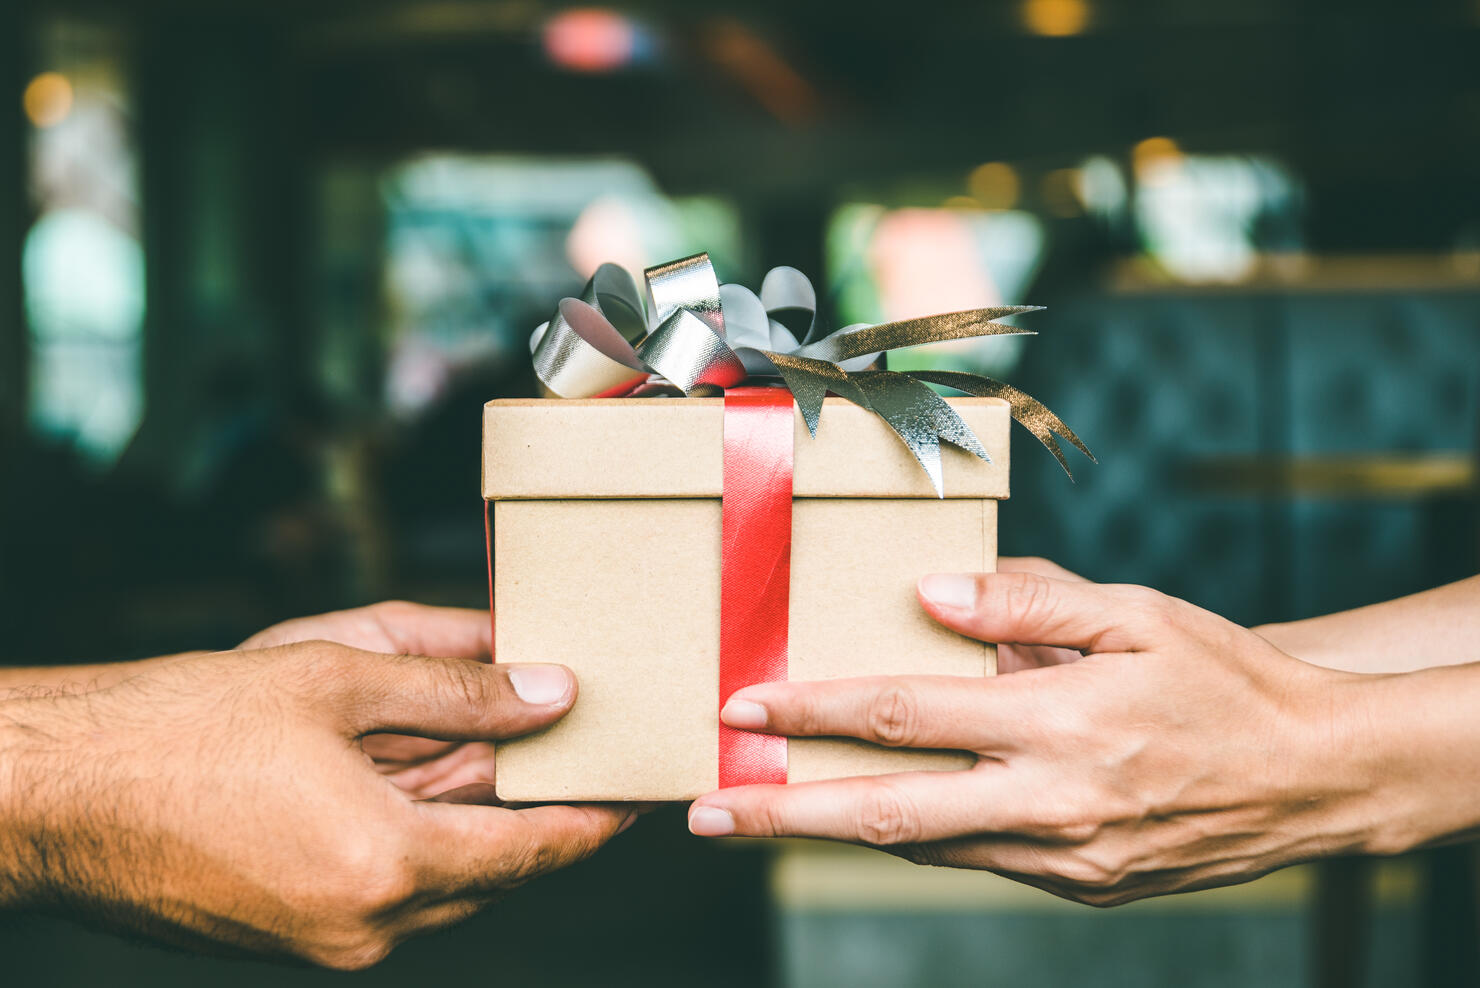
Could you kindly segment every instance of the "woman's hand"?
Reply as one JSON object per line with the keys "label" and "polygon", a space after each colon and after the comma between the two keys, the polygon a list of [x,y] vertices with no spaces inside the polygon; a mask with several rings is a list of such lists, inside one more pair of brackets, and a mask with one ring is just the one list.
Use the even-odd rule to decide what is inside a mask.
{"label": "woman's hand", "polygon": [[920,585],[921,602],[941,623],[975,638],[1007,644],[1008,667],[1023,671],[994,678],[898,677],[756,685],[734,694],[721,715],[731,727],[795,736],[848,736],[893,746],[969,750],[980,757],[973,769],[722,790],[694,802],[690,827],[697,835],[810,836],[871,844],[923,863],[992,870],[1078,901],[1107,906],[1146,896],[1243,881],[1290,863],[1329,854],[1395,849],[1402,841],[1379,829],[1379,782],[1389,778],[1391,757],[1373,733],[1381,718],[1374,695],[1382,680],[1317,668],[1280,652],[1261,637],[1194,606],[1140,587],[1097,585],[1045,572],[1042,562],[1017,561],[999,575],[928,576]]}
{"label": "woman's hand", "polygon": [[[1039,644],[999,643],[997,647],[997,673],[1009,673],[1078,661],[1084,655],[1076,649]],[[1027,573],[1062,581],[1082,583],[1087,582],[1084,578],[1047,559],[1039,557],[1001,557],[998,561],[998,573]]]}

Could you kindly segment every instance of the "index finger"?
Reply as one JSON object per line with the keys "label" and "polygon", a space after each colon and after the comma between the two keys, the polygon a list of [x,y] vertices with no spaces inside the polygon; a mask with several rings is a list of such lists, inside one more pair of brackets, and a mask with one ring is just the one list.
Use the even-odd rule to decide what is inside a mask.
{"label": "index finger", "polygon": [[492,643],[491,623],[488,611],[423,605],[404,601],[384,601],[372,605],[283,621],[248,638],[238,649],[259,649],[312,640],[328,640],[372,651],[447,656],[490,662]]}
{"label": "index finger", "polygon": [[991,642],[1069,647],[1089,652],[1131,652],[1145,647],[1148,615],[1164,610],[1169,598],[1147,588],[1053,579],[1034,572],[1021,571],[1008,573],[933,574],[920,579],[917,592],[924,608],[942,624],[970,637]]}
{"label": "index finger", "polygon": [[1034,720],[1022,685],[1027,681],[1018,677],[879,676],[850,679],[807,682],[774,682],[747,687],[733,694],[720,713],[724,724],[733,728],[791,736],[851,737],[890,747],[957,749],[985,752],[1009,749]]}
{"label": "index finger", "polygon": [[429,857],[423,864],[451,886],[470,893],[490,893],[513,888],[543,874],[568,866],[591,856],[637,814],[637,808],[602,804],[545,805],[516,810],[498,807],[441,802],[417,802],[416,809],[424,814],[437,833],[421,843],[422,853]]}
{"label": "index finger", "polygon": [[928,842],[986,833],[1009,832],[1020,823],[1023,794],[1007,781],[1004,768],[980,766],[968,771],[919,772],[782,785],[754,785],[717,790],[694,801],[689,812],[690,831],[699,836],[808,837],[845,841],[884,847]]}
{"label": "index finger", "polygon": [[492,649],[492,627],[488,611],[454,607],[424,605],[405,601],[388,601],[366,608],[397,650],[408,653],[488,660]]}

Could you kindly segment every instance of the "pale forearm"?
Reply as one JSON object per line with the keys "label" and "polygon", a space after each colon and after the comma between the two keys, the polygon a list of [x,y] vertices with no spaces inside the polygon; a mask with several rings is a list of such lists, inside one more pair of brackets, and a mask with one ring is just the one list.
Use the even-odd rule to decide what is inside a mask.
{"label": "pale forearm", "polygon": [[1434,667],[1480,662],[1480,577],[1474,577],[1418,594],[1354,610],[1289,623],[1266,625],[1252,629],[1283,651],[1316,665],[1362,673],[1403,672]]}
{"label": "pale forearm", "polygon": [[1362,710],[1353,742],[1379,754],[1370,813],[1381,821],[1367,850],[1373,853],[1398,853],[1418,847],[1455,842],[1480,837],[1480,665],[1442,667],[1373,679],[1369,686],[1371,702]]}

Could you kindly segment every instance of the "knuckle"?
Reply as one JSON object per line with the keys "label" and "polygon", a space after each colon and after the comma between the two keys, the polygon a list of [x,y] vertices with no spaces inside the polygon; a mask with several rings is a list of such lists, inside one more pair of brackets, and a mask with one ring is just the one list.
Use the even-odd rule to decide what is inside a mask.
{"label": "knuckle", "polygon": [[[355,673],[355,667],[351,660],[349,650],[344,646],[324,640],[310,640],[295,646],[289,646],[285,657],[298,671],[304,680],[311,683],[333,682],[338,683],[350,678]],[[307,654],[300,657],[297,653],[301,650]]]}
{"label": "knuckle", "polygon": [[272,684],[272,691],[315,704],[326,696],[357,696],[365,669],[353,660],[353,650],[339,644],[322,640],[311,640],[280,646],[273,657],[255,670],[255,675]]}
{"label": "knuckle", "polygon": [[317,923],[305,924],[313,931],[299,953],[314,964],[334,970],[359,972],[382,961],[397,943],[391,933],[395,918],[418,895],[418,879],[396,848],[377,838],[343,839],[336,851],[324,860],[311,887],[294,905],[303,917],[318,917]]}
{"label": "knuckle", "polygon": [[1114,880],[1112,874],[1094,862],[1077,855],[1072,856],[1061,862],[1057,869],[1058,877],[1063,881],[1071,885],[1082,894],[1099,892],[1112,886]]}
{"label": "knuckle", "polygon": [[354,899],[361,915],[377,917],[392,913],[414,897],[417,889],[417,883],[411,871],[398,863],[388,864],[383,863],[366,869],[362,872]]}
{"label": "knuckle", "polygon": [[475,714],[484,714],[493,706],[496,699],[491,668],[475,663],[456,660],[427,660],[437,662],[442,674],[436,677],[441,697],[451,704],[457,704]]}
{"label": "knuckle", "polygon": [[308,952],[308,959],[319,966],[342,972],[354,972],[367,970],[385,959],[394,946],[387,937],[377,934],[356,932],[336,938],[336,942],[316,946]]}
{"label": "knuckle", "polygon": [[1077,897],[1078,901],[1085,905],[1098,909],[1109,909],[1135,900],[1137,896],[1122,892],[1100,891],[1083,891]]}
{"label": "knuckle", "polygon": [[369,606],[368,611],[378,621],[389,623],[394,623],[402,621],[411,616],[420,609],[418,605],[408,601],[398,599],[381,601]]}
{"label": "knuckle", "polygon": [[1052,587],[1048,579],[1036,572],[1014,572],[1002,576],[1000,610],[1006,620],[1014,626],[1039,622],[1048,617],[1052,607]]}
{"label": "knuckle", "polygon": [[559,855],[554,844],[531,837],[523,842],[512,856],[511,864],[505,881],[501,883],[504,888],[512,889],[554,869],[559,864]]}
{"label": "knuckle", "polygon": [[1057,835],[1061,840],[1071,844],[1080,845],[1088,844],[1096,838],[1101,831],[1101,827],[1096,821],[1077,821],[1062,823],[1056,828]]}
{"label": "knuckle", "polygon": [[900,794],[894,787],[881,783],[875,785],[863,801],[859,811],[857,826],[859,838],[866,843],[878,846],[890,846],[916,843],[919,838],[919,829],[915,814],[907,799]]}
{"label": "knuckle", "polygon": [[758,831],[758,836],[773,837],[780,836],[788,833],[790,828],[790,816],[782,801],[765,800],[750,809],[747,822]]}
{"label": "knuckle", "polygon": [[914,689],[904,683],[891,683],[882,689],[870,703],[867,715],[868,734],[874,742],[885,746],[896,747],[909,744],[917,734],[918,702]]}
{"label": "knuckle", "polygon": [[1079,807],[1068,801],[1061,800],[1056,802],[1045,801],[1035,808],[1026,822],[1026,829],[1040,839],[1075,846],[1083,845],[1095,839],[1103,828],[1099,820],[1082,812]]}
{"label": "knuckle", "polygon": [[1141,586],[1126,586],[1124,590],[1126,601],[1133,613],[1139,613],[1155,625],[1160,626],[1174,623],[1177,610],[1177,602],[1171,597],[1152,588]]}
{"label": "knuckle", "polygon": [[374,922],[394,912],[416,896],[418,885],[417,878],[395,846],[378,838],[368,837],[357,840],[346,840],[329,863],[318,891],[338,907],[338,911],[358,924]]}
{"label": "knuckle", "polygon": [[1123,889],[1128,873],[1128,864],[1117,856],[1084,848],[1065,857],[1057,870],[1059,878],[1071,884],[1080,894],[1101,899],[1118,898],[1124,894]]}

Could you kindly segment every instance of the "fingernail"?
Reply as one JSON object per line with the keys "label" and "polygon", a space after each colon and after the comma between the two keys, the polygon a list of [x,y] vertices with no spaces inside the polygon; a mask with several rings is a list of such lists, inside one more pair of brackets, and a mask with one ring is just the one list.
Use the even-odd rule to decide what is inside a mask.
{"label": "fingernail", "polygon": [[637,821],[639,814],[635,813],[630,816],[621,824],[616,832],[617,836],[629,829]]}
{"label": "fingernail", "polygon": [[689,828],[692,834],[699,836],[721,837],[733,834],[735,827],[732,815],[727,811],[712,807],[695,807],[689,814]]}
{"label": "fingernail", "polygon": [[971,609],[976,605],[977,591],[976,581],[973,576],[966,574],[932,574],[921,579],[919,585],[921,595],[938,606],[956,609]]}
{"label": "fingernail", "polygon": [[571,673],[563,667],[551,665],[528,665],[511,668],[509,675],[510,681],[520,700],[533,705],[550,705],[563,701],[570,691],[571,683]]}
{"label": "fingernail", "polygon": [[755,702],[738,699],[730,699],[721,710],[720,719],[727,725],[733,728],[753,730],[766,728],[767,714],[766,708]]}

